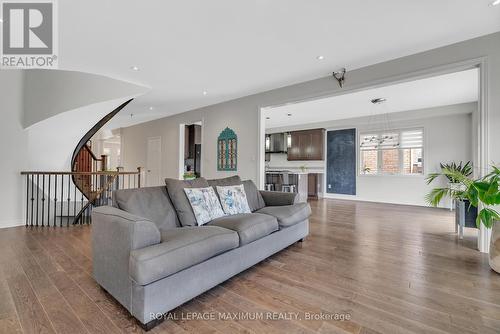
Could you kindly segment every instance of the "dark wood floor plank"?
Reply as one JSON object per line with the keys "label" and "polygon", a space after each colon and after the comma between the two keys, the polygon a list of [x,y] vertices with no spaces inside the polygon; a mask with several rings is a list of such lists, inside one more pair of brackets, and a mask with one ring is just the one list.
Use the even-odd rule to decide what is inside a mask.
{"label": "dark wood floor plank", "polygon": [[54,285],[47,275],[32,256],[30,251],[21,244],[15,244],[12,247],[34,291],[47,314],[56,332],[63,334],[68,333],[76,334],[81,333],[88,333],[88,332],[59,291]]}
{"label": "dark wood floor plank", "polygon": [[[385,204],[330,200],[310,201],[312,212],[310,234],[303,243],[295,244],[171,312],[176,315],[211,314],[284,312],[341,313],[352,315],[349,321],[318,320],[306,322],[302,320],[275,320],[239,318],[222,320],[192,319],[166,320],[150,333],[348,333],[364,334],[397,333],[474,333],[491,334],[500,332],[500,276],[489,269],[486,255],[477,252],[475,230],[466,230],[464,240],[458,240],[454,233],[453,214],[445,210]],[[36,329],[61,332],[58,323],[81,323],[87,332],[142,333],[134,318],[92,279],[91,226],[84,225],[67,228],[13,228],[0,230],[0,244],[7,245],[7,252],[0,254],[0,333],[32,332]],[[66,305],[70,312],[59,319],[50,307],[57,304]],[[70,325],[66,332],[80,333]],[[17,313],[21,309],[28,310],[22,315]],[[33,299],[34,305],[26,304]],[[35,313],[33,318],[26,316]]]}
{"label": "dark wood floor plank", "polygon": [[21,267],[14,254],[7,243],[3,243],[2,251],[0,253],[0,266],[6,279],[7,284],[20,321],[20,324],[24,333],[55,333],[54,328],[41,304],[32,288],[30,282]]}
{"label": "dark wood floor plank", "polygon": [[0,270],[0,333],[22,333],[22,330],[19,319],[7,282],[6,278],[2,270]]}
{"label": "dark wood floor plank", "polygon": [[38,243],[65,271],[60,271],[49,274],[49,277],[68,303],[75,311],[78,316],[89,332],[94,333],[120,333],[119,328],[113,323],[111,319],[104,314],[97,304],[93,302],[90,298],[69,275],[69,272],[74,272],[77,268],[70,259],[66,258],[52,243],[40,236],[36,240]]}
{"label": "dark wood floor plank", "polygon": [[125,333],[141,333],[142,329],[140,327],[130,314],[124,307],[120,305],[95,282],[91,276],[91,270],[84,263],[81,267],[78,260],[82,258],[77,256],[72,259],[71,255],[75,255],[73,251],[66,252],[67,243],[63,242],[59,238],[49,235],[44,235],[41,242],[48,247],[51,254],[53,254],[68,275],[87,295],[112,322]]}

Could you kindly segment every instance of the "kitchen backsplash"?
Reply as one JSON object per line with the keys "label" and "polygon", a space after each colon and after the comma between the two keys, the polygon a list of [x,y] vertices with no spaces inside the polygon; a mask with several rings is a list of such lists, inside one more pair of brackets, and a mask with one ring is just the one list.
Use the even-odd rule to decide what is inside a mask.
{"label": "kitchen backsplash", "polygon": [[311,169],[323,169],[325,162],[323,161],[287,161],[287,154],[277,153],[271,153],[270,161],[265,164],[270,169],[278,169],[291,168],[295,169],[304,166]]}

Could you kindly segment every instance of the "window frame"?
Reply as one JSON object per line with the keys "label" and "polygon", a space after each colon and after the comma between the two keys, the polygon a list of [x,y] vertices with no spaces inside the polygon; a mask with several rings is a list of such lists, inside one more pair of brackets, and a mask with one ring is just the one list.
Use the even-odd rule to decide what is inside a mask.
{"label": "window frame", "polygon": [[[404,152],[405,148],[398,148],[399,164],[399,173],[392,173],[382,172],[382,153],[384,149],[363,150],[362,151],[358,143],[358,176],[365,177],[387,176],[392,177],[424,177],[425,173],[426,161],[425,155],[426,149],[425,150],[426,142],[425,131],[424,127],[416,127],[400,128],[384,130],[366,131],[358,131],[358,140],[360,144],[362,142],[361,137],[368,135],[375,135],[379,136],[386,133],[397,133],[400,139],[402,137],[402,133],[408,131],[413,131],[418,130],[422,131],[422,146],[413,148],[420,148],[422,151],[422,173],[406,174],[402,172],[404,168]],[[363,162],[362,153],[364,151],[377,151],[377,173],[369,174],[362,172],[362,166]],[[406,149],[412,149],[411,147]]]}

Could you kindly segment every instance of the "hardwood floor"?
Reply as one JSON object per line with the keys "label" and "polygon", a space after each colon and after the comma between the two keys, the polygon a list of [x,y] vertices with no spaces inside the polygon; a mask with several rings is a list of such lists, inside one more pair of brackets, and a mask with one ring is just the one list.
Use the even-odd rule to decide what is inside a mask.
{"label": "hardwood floor", "polygon": [[[466,231],[465,240],[459,241],[454,233],[453,214],[445,210],[382,204],[327,200],[311,201],[313,212],[310,235],[303,243],[297,243],[173,311],[161,325],[153,329],[152,333],[488,333],[500,333],[500,276],[489,269],[487,256],[474,250],[476,241],[474,230]],[[91,273],[90,225],[66,228],[12,228],[0,230],[0,333],[138,333],[142,331],[128,313],[93,281]],[[323,319],[335,315],[349,318],[342,320]],[[228,319],[211,320],[222,315]],[[306,320],[307,314],[318,317]]]}

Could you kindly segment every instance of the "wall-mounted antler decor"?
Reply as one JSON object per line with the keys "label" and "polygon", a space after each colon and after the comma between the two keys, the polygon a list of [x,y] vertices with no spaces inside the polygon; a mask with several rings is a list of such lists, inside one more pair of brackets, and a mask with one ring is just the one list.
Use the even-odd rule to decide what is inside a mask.
{"label": "wall-mounted antler decor", "polygon": [[342,88],[344,83],[346,70],[347,69],[343,68],[341,69],[332,73],[333,77],[337,80],[340,87]]}

